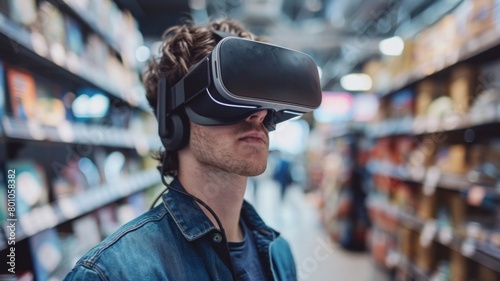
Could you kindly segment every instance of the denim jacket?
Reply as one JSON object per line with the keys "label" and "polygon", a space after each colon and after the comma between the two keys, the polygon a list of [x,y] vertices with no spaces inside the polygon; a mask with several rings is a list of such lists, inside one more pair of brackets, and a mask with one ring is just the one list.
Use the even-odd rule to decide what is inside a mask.
{"label": "denim jacket", "polygon": [[[200,208],[193,200],[170,189],[162,198],[163,203],[128,223],[100,243],[79,260],[71,272],[63,280],[122,280],[160,280],[193,281],[217,280],[224,281],[234,280],[228,247],[222,238],[221,232],[213,225]],[[245,201],[242,207],[241,214],[255,238],[257,249],[269,280],[296,280],[296,268],[289,245],[276,231],[266,226],[253,207]],[[178,189],[184,190],[179,181],[175,179],[172,185]]]}

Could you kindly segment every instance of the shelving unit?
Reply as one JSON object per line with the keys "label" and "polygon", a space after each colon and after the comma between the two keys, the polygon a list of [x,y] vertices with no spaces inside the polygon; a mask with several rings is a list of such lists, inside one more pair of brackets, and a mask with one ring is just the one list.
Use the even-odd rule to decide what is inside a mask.
{"label": "shelving unit", "polygon": [[[110,186],[103,186],[95,187],[84,194],[63,198],[53,203],[32,209],[30,212],[20,217],[18,220],[20,226],[17,230],[16,237],[17,241],[21,241],[45,230],[52,228],[76,218],[133,194],[144,190],[161,182],[157,169],[153,169],[129,176],[116,183],[116,187]],[[0,250],[6,249],[4,242]]]}
{"label": "shelving unit", "polygon": [[[30,23],[24,22],[7,10],[0,9],[0,112],[0,153],[5,159],[0,165],[1,170],[16,169],[16,212],[12,222],[16,224],[15,245],[8,244],[10,232],[6,226],[7,220],[6,205],[7,179],[3,173],[0,182],[0,226],[0,251],[4,259],[13,246],[16,252],[16,275],[14,276],[3,266],[0,275],[6,274],[12,277],[33,276],[36,280],[61,279],[73,266],[73,262],[91,248],[98,238],[102,239],[120,225],[147,210],[161,183],[160,175],[150,154],[163,147],[156,133],[154,117],[146,99],[140,80],[140,65],[130,59],[130,51],[141,44],[142,36],[126,11],[121,11],[112,0],[99,1],[100,5],[107,5],[109,22],[122,23],[118,28],[129,28],[126,42],[118,42],[115,37],[124,35],[111,28],[103,28],[102,22],[95,13],[99,7],[84,7],[89,2],[74,1],[28,0],[22,4],[32,5],[36,13]],[[81,96],[99,95],[103,97],[106,108],[103,115],[77,114],[74,102]],[[55,43],[62,43],[60,47],[68,56],[62,61],[51,49]],[[47,267],[39,259],[51,259],[58,261],[57,268]],[[82,53],[75,53],[70,44],[81,44]],[[19,1],[10,1],[0,8],[15,7]],[[64,20],[64,28],[53,22],[58,19]],[[94,58],[99,56],[101,65],[92,64]],[[40,48],[41,36],[47,49]],[[65,42],[57,42],[56,38],[67,38]],[[50,252],[41,255],[41,247]],[[47,112],[60,115],[46,117]],[[81,36],[81,43],[73,42]],[[94,108],[102,105],[92,104]]]}
{"label": "shelving unit", "polygon": [[378,94],[382,97],[386,97],[407,87],[413,86],[424,79],[441,73],[460,63],[467,62],[478,59],[477,57],[496,49],[500,46],[500,30],[491,29],[469,41],[466,42],[457,48],[449,48],[447,55],[441,57],[436,60],[424,63],[412,72],[403,74],[392,81],[390,89],[381,89]]}
{"label": "shelving unit", "polygon": [[[370,191],[366,201],[372,224],[369,245],[374,261],[392,274],[398,281],[421,280],[436,280],[437,275],[442,275],[440,280],[499,280],[500,276],[500,135],[500,87],[498,83],[500,67],[500,33],[497,1],[467,1],[463,2],[451,13],[413,38],[406,39],[404,53],[399,57],[385,57],[368,61],[360,68],[374,79],[373,94],[379,97],[380,109],[376,120],[367,124],[362,131],[363,136],[372,141],[369,155],[365,166],[370,179],[363,187]],[[347,129],[332,134],[348,135]]]}
{"label": "shelving unit", "polygon": [[151,112],[144,95],[138,95],[112,84],[106,77],[85,68],[81,68],[78,70],[70,70],[69,66],[59,65],[51,59],[37,53],[33,46],[30,34],[26,29],[10,20],[0,13],[0,38],[4,44],[0,49],[6,56],[15,56],[17,60],[17,64],[23,65],[27,65],[31,67],[41,69],[46,68],[51,69],[52,74],[56,74],[55,79],[69,79],[78,84],[89,85],[96,87],[117,98],[125,101],[134,107],[138,107],[146,111]]}
{"label": "shelving unit", "polygon": [[125,148],[139,148],[148,151],[153,151],[158,149],[162,144],[157,136],[151,136],[137,135],[132,131],[127,129],[117,128],[95,124],[89,125],[78,123],[62,123],[57,127],[42,125],[40,123],[12,118],[4,115],[2,122],[4,134],[8,139],[15,139],[37,141],[46,141],[64,143],[74,143]]}

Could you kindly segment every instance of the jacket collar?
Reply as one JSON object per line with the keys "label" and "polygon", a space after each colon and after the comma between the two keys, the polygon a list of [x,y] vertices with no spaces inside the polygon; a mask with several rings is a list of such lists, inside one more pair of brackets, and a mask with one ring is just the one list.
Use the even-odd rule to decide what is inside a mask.
{"label": "jacket collar", "polygon": [[[166,193],[162,196],[164,205],[186,239],[190,241],[197,239],[208,233],[216,228],[203,212],[197,203],[191,198],[187,196],[169,188]],[[176,177],[170,184],[171,187],[181,191],[186,192],[179,180]]]}
{"label": "jacket collar", "polygon": [[[216,229],[217,229],[208,218],[198,205],[193,199],[174,190],[168,189],[166,193],[162,196],[164,205],[168,211],[183,235],[189,241],[195,240]],[[246,201],[244,201],[242,207],[241,214],[242,218],[247,224],[252,231],[256,231],[263,236],[270,240],[273,240],[279,236],[279,233],[266,225],[262,220],[252,205]],[[179,180],[176,177],[170,184],[172,187],[181,191],[186,192]]]}

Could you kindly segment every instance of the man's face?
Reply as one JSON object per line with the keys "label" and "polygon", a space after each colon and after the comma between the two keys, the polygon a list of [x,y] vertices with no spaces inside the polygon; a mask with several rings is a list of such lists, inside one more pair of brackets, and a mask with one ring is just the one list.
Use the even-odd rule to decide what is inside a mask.
{"label": "man's face", "polygon": [[259,111],[250,116],[242,122],[233,125],[215,126],[203,126],[191,123],[190,148],[194,157],[203,165],[230,173],[246,176],[255,176],[263,173],[267,166],[267,162],[269,143],[268,132],[262,122],[267,113],[266,111]]}

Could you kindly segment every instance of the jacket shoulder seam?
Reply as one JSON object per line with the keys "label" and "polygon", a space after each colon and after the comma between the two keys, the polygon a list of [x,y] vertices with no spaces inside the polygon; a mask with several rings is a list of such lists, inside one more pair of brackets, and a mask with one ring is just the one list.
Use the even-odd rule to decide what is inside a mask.
{"label": "jacket shoulder seam", "polygon": [[166,211],[164,209],[158,214],[157,214],[143,218],[136,222],[122,229],[120,229],[109,237],[109,241],[106,241],[106,243],[98,245],[98,248],[94,254],[93,254],[87,259],[81,263],[84,264],[88,267],[94,268],[97,262],[101,256],[103,252],[122,238],[127,234],[136,230],[151,222],[160,220],[166,215]]}

